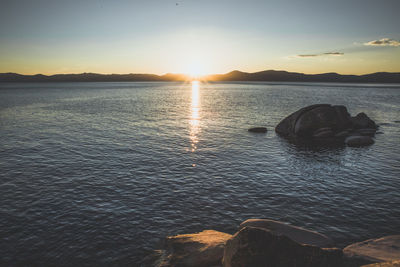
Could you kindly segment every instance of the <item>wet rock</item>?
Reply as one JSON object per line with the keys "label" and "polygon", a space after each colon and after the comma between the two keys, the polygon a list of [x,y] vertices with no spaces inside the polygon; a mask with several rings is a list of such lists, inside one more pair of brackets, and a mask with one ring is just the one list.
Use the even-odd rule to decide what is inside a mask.
{"label": "wet rock", "polygon": [[377,127],[377,126],[374,121],[369,118],[364,112],[357,114],[356,116],[351,118],[351,120],[353,127],[357,129],[366,128],[371,128],[376,129]]}
{"label": "wet rock", "polygon": [[375,142],[374,141],[371,137],[367,136],[350,136],[345,139],[345,144],[350,147],[358,147],[371,145]]}
{"label": "wet rock", "polygon": [[260,133],[265,133],[267,132],[267,128],[265,127],[256,127],[248,129],[249,132]]}
{"label": "wet rock", "polygon": [[395,235],[391,236],[388,236],[376,239],[371,239],[361,242],[350,245],[343,249],[343,252],[346,258],[351,259],[360,259],[372,262],[382,262],[389,261],[400,260],[400,235]]}
{"label": "wet rock", "polygon": [[158,266],[163,267],[171,267],[175,266],[186,267],[200,267],[221,266],[225,243],[233,235],[212,230],[205,230],[201,232],[193,234],[185,234],[167,237],[165,242],[166,248],[165,253],[163,253],[163,257]]}
{"label": "wet rock", "polygon": [[224,267],[240,267],[244,266],[261,267],[273,267],[277,266],[284,267],[334,267],[343,266],[342,250],[331,248],[320,248],[316,246],[304,245],[298,243],[283,235],[277,234],[265,229],[247,226],[243,228],[227,241],[224,252],[223,263]]}
{"label": "wet rock", "polygon": [[313,245],[320,247],[332,247],[334,244],[333,240],[326,236],[317,232],[309,230],[299,227],[290,225],[282,222],[266,219],[249,219],[240,224],[240,229],[241,229],[247,226],[252,227],[256,227],[266,229],[276,234],[286,236],[291,239],[301,244]]}

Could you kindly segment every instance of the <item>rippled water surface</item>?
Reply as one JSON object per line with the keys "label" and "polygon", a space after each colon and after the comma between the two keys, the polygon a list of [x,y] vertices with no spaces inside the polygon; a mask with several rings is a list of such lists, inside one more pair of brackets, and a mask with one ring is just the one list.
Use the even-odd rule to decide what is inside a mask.
{"label": "rippled water surface", "polygon": [[[341,247],[351,242],[400,232],[400,88],[392,85],[273,84],[253,83],[52,83],[36,84],[0,84],[0,263],[4,265],[111,265],[136,266],[167,235],[211,229],[234,233],[241,221],[250,218],[272,218],[318,231],[332,237]],[[295,146],[276,136],[273,129],[282,118],[304,106],[318,103],[345,104],[352,115],[364,111],[381,126],[374,145],[364,148]],[[248,133],[247,128],[265,125],[269,130],[266,135]]]}

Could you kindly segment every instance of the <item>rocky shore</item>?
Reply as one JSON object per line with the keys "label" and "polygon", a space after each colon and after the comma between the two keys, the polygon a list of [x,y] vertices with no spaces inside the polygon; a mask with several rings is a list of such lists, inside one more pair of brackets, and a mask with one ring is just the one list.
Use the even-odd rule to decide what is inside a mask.
{"label": "rocky shore", "polygon": [[145,266],[170,267],[241,267],[245,266],[254,267],[274,267],[278,266],[285,267],[330,267],[383,266],[387,267],[400,266],[400,235],[388,236],[364,241],[350,245],[342,249],[336,248],[333,240],[326,236],[317,232],[281,222],[265,219],[251,219],[245,221],[238,227],[238,231],[233,235],[212,230],[205,230],[198,233],[170,236],[165,239],[164,248],[154,255],[152,263]]}

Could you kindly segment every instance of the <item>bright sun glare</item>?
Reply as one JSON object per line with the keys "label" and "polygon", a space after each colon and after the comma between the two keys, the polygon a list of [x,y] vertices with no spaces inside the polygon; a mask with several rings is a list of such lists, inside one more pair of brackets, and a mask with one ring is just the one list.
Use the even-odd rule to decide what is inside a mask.
{"label": "bright sun glare", "polygon": [[206,75],[206,68],[204,63],[200,62],[196,61],[198,62],[191,62],[187,68],[186,74],[192,77],[193,78],[197,78]]}

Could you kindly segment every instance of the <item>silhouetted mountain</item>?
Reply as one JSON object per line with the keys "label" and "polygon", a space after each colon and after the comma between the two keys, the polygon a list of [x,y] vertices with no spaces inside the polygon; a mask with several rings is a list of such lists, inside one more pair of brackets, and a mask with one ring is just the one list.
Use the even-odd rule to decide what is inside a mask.
{"label": "silhouetted mountain", "polygon": [[[268,70],[252,73],[242,72],[237,70],[224,74],[217,74],[205,76],[200,78],[201,80],[214,81],[256,81],[291,82],[330,82],[353,83],[400,83],[400,73],[379,72],[365,75],[342,75],[335,73],[311,74],[307,74],[283,71]],[[182,74],[175,74],[169,73],[164,75],[144,74],[99,74],[93,73],[71,74],[58,74],[49,76],[40,74],[34,75],[24,75],[13,73],[2,73],[0,76],[0,82],[123,82],[146,81],[182,81],[193,80],[189,76]]]}
{"label": "silhouetted mountain", "polygon": [[346,83],[350,82],[365,83],[400,83],[400,73],[395,73],[381,72],[364,75],[342,75],[335,73],[311,74],[307,74],[283,71],[278,71],[270,70],[252,73],[241,72],[236,70],[225,74],[208,75],[205,79],[209,81],[266,81],[299,82],[341,82]]}

